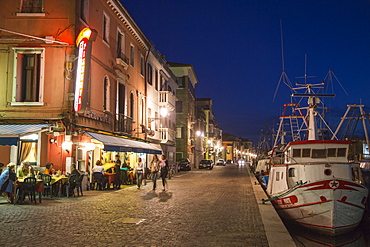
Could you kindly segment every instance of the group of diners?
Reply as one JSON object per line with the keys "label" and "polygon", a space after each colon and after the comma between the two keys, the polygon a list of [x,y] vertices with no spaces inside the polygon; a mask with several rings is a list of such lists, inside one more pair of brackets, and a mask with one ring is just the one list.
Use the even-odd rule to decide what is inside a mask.
{"label": "group of diners", "polygon": [[109,168],[110,173],[105,170],[101,161],[102,160],[97,160],[92,170],[93,179],[93,188],[95,188],[95,182],[98,182],[100,189],[103,190],[110,188],[110,181],[112,181],[113,189],[120,189],[121,185],[130,184],[136,184],[139,189],[142,184],[146,185],[146,179],[151,179],[153,183],[153,190],[157,189],[156,188],[156,182],[158,177],[161,177],[162,179],[163,190],[165,190],[167,184],[166,179],[169,169],[168,162],[165,155],[161,155],[161,159],[160,161],[157,155],[153,155],[152,161],[148,164],[142,161],[140,157],[137,158],[137,161],[132,168],[128,163],[124,162],[122,163],[120,159],[119,160],[119,155],[115,155],[114,166]]}
{"label": "group of diners", "polygon": [[[20,190],[22,189],[22,184],[25,180],[25,179],[30,177],[36,179],[38,185],[34,187],[37,191],[38,186],[43,186],[47,185],[52,187],[50,196],[61,196],[62,192],[68,195],[73,195],[75,189],[77,184],[81,179],[81,173],[76,168],[76,164],[71,164],[71,173],[64,175],[59,174],[54,168],[53,163],[47,163],[44,170],[44,171],[41,175],[39,171],[35,172],[35,169],[27,162],[22,162],[18,169],[14,163],[10,163],[6,166],[2,163],[0,163],[0,193],[7,197],[8,202],[13,203],[14,197],[16,193],[17,189]],[[44,196],[47,192],[42,187],[41,191],[44,191]],[[68,190],[68,193],[65,191]]]}

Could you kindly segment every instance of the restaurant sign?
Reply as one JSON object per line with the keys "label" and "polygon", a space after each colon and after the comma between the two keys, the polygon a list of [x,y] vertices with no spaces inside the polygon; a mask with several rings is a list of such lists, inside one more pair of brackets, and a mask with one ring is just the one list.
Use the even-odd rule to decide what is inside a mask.
{"label": "restaurant sign", "polygon": [[84,111],[86,107],[87,103],[87,98],[89,78],[90,63],[91,59],[92,41],[94,41],[98,33],[94,30],[89,28],[84,28],[79,34],[76,40],[76,45],[78,48],[78,55],[75,86],[74,105],[74,111],[80,113]]}

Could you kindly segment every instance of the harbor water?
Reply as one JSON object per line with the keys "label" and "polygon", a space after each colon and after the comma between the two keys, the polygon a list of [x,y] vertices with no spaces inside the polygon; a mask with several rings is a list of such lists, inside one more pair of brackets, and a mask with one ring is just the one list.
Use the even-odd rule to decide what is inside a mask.
{"label": "harbor water", "polygon": [[363,220],[359,226],[355,230],[345,234],[334,237],[329,236],[320,234],[316,232],[307,230],[307,229],[290,223],[284,222],[289,232],[294,240],[297,247],[317,247],[321,246],[350,247],[370,247],[370,219],[369,212],[366,212]]}

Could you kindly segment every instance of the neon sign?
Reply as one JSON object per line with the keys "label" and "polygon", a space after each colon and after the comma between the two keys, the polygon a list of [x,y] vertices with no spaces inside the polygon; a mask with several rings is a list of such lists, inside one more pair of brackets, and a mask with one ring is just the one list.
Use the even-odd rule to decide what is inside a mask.
{"label": "neon sign", "polygon": [[79,34],[76,40],[76,44],[78,47],[78,54],[76,78],[75,84],[74,107],[74,112],[80,112],[84,111],[86,107],[87,89],[89,77],[89,73],[88,72],[90,67],[91,47],[92,46],[90,41],[94,41],[96,35],[96,31],[88,28],[84,28]]}

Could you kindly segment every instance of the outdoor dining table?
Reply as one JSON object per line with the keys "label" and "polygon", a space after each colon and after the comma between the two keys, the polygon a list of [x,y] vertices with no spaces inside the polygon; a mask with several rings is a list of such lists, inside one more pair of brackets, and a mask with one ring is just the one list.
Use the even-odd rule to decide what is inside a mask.
{"label": "outdoor dining table", "polygon": [[52,179],[50,184],[52,185],[55,184],[57,185],[58,183],[58,196],[59,198],[62,194],[62,190],[63,186],[67,181],[68,183],[69,177],[62,175],[52,175]]}
{"label": "outdoor dining table", "polygon": [[116,173],[105,173],[104,175],[107,179],[107,188],[109,189],[111,184],[115,184],[114,183],[116,179]]}
{"label": "outdoor dining table", "polygon": [[[39,202],[41,203],[42,194],[44,191],[44,184],[42,179],[36,179],[36,181],[35,192],[39,194]],[[23,178],[19,177],[15,182],[14,191],[14,195],[16,195],[17,190],[22,184],[23,183],[25,178]]]}

